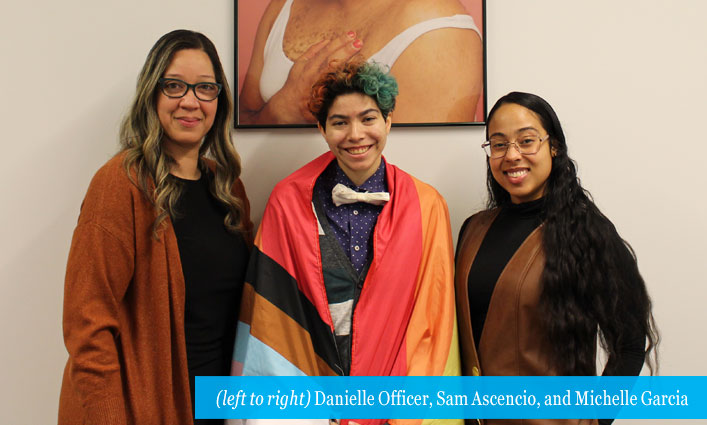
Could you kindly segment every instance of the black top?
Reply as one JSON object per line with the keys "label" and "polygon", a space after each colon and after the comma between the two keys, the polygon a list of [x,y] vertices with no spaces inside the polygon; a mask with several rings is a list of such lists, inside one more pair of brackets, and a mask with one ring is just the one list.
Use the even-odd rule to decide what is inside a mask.
{"label": "black top", "polygon": [[[534,201],[502,207],[483,240],[470,269],[467,281],[472,329],[475,343],[478,347],[493,291],[501,273],[514,254],[526,239],[544,220],[543,198]],[[622,353],[621,362],[615,370],[617,376],[633,376],[639,374],[645,359],[645,335],[637,334],[625,345],[619,348]],[[459,236],[459,242],[469,222],[470,218],[463,223]],[[611,424],[611,420],[599,420],[600,425]],[[612,363],[617,360],[610,358],[608,362]]]}
{"label": "black top", "polygon": [[542,208],[543,198],[535,201],[519,204],[515,204],[502,208],[489,229],[470,268],[468,279],[469,285],[469,303],[471,314],[471,321],[475,343],[478,347],[493,291],[500,275],[511,258],[525,240],[543,221],[543,212]]}
{"label": "black top", "polygon": [[249,254],[243,235],[229,232],[223,223],[228,210],[210,193],[209,186],[214,175],[203,171],[200,180],[186,180],[172,176],[182,185],[183,191],[177,206],[177,217],[173,220],[185,282],[185,334],[188,366],[192,390],[192,406],[194,399],[194,376],[229,375],[235,339],[235,334],[242,291]]}

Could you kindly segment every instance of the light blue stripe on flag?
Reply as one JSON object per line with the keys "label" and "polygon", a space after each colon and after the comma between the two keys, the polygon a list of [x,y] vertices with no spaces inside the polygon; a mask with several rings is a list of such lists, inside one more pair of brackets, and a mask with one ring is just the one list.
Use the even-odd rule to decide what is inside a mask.
{"label": "light blue stripe on flag", "polygon": [[236,348],[233,361],[243,363],[243,376],[262,375],[263,371],[269,371],[270,374],[281,376],[304,376],[305,374],[280,354],[250,334],[250,326],[245,323],[238,321]]}

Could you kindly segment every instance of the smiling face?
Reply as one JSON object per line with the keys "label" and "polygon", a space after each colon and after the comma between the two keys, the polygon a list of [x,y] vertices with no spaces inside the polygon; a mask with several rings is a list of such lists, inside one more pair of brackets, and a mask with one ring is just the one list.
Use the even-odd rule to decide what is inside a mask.
{"label": "smiling face", "polygon": [[[504,157],[488,159],[491,171],[496,182],[508,192],[513,203],[527,202],[541,198],[544,194],[545,188],[552,169],[552,156],[549,142],[543,142],[538,152],[533,155],[521,155],[514,145],[510,145]],[[532,135],[542,138],[547,137],[547,132],[534,112],[522,106],[512,103],[508,103],[499,107],[493,115],[488,124],[488,131],[489,139],[510,142],[522,140],[523,136]]]}
{"label": "smiling face", "polygon": [[[218,98],[211,101],[201,101],[195,97],[194,91],[190,88],[182,98],[168,98],[160,89],[157,95],[157,111],[160,123],[164,131],[163,146],[167,152],[178,150],[198,150],[202,140],[211,128],[215,119],[218,103]],[[204,51],[196,49],[184,49],[176,52],[162,77],[179,79],[191,84],[202,82],[216,82],[214,70],[209,57]]]}
{"label": "smiling face", "polygon": [[359,93],[350,93],[336,97],[329,109],[326,121],[326,128],[318,126],[331,151],[335,156],[339,165],[352,182],[359,186],[365,182],[376,171],[380,164],[382,152],[384,148],[391,125],[391,116],[383,117],[375,101],[369,96]]}

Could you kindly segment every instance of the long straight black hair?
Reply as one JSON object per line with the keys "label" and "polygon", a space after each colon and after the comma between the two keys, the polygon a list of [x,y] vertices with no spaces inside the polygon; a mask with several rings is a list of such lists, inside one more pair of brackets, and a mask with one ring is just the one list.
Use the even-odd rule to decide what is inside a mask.
{"label": "long straight black hair", "polygon": [[[657,367],[656,348],[659,338],[651,311],[651,302],[644,281],[639,272],[634,252],[628,243],[622,239],[609,219],[599,211],[590,194],[580,184],[575,163],[568,155],[565,137],[559,120],[554,110],[544,99],[530,93],[512,92],[499,99],[488,114],[488,124],[500,106],[510,103],[522,106],[535,113],[549,136],[555,155],[552,159],[552,169],[545,188],[544,201],[545,216],[542,237],[546,263],[542,278],[543,287],[540,302],[544,323],[552,348],[558,372],[562,375],[596,375],[596,336],[610,357],[605,372],[611,375],[621,363],[622,347],[630,346],[636,335],[646,335],[645,355],[652,374]],[[511,204],[510,194],[494,179],[487,161],[488,208],[493,208]]]}

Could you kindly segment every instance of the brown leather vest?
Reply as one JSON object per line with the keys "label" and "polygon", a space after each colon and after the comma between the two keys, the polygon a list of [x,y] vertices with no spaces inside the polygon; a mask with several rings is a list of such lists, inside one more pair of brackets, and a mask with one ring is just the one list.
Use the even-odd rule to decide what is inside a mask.
{"label": "brown leather vest", "polygon": [[[456,299],[463,374],[467,376],[487,375],[491,376],[558,375],[551,361],[550,345],[545,335],[538,306],[542,287],[541,280],[545,259],[542,247],[542,225],[531,233],[514,254],[500,275],[493,292],[478,348],[475,346],[471,324],[468,291],[468,273],[484,237],[500,210],[496,209],[475,214],[458,241],[459,247],[455,279]],[[558,425],[597,424],[596,420],[521,419],[507,420],[492,419],[480,421],[473,420],[466,423],[493,425]]]}

